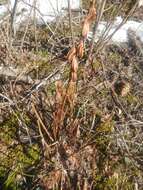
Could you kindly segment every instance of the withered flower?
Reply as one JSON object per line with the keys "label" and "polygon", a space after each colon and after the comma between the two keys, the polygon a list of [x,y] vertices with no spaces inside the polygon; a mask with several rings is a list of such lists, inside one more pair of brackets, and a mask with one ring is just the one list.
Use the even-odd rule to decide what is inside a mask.
{"label": "withered flower", "polygon": [[87,38],[88,32],[89,34],[90,26],[90,22],[87,17],[84,22],[82,32],[82,36],[83,38]]}
{"label": "withered flower", "polygon": [[77,47],[77,55],[81,58],[83,58],[84,52],[84,41],[82,39]]}
{"label": "withered flower", "polygon": [[69,63],[71,63],[73,58],[76,54],[76,47],[74,45],[69,51],[67,55],[67,60],[68,58]]}
{"label": "withered flower", "polygon": [[77,80],[77,73],[71,73],[71,80],[74,82],[78,81]]}
{"label": "withered flower", "polygon": [[89,13],[88,13],[87,17],[90,22],[93,22],[96,17],[96,10],[95,5],[95,1],[92,1],[89,9]]}
{"label": "withered flower", "polygon": [[62,102],[63,98],[63,86],[62,81],[57,81],[55,85],[56,85],[56,95],[55,100],[56,98],[56,103],[60,104]]}
{"label": "withered flower", "polygon": [[76,56],[74,56],[72,61],[71,66],[72,72],[76,72],[77,74],[78,68],[78,61]]}

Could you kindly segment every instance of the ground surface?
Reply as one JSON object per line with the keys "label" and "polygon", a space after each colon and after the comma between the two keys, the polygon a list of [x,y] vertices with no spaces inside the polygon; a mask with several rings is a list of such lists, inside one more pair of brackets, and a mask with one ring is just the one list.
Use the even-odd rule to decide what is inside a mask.
{"label": "ground surface", "polygon": [[[57,107],[55,98],[57,90],[55,83],[58,79],[62,79],[64,87],[59,90],[66,91],[70,74],[70,66],[66,59],[67,52],[71,46],[71,33],[69,25],[69,21],[66,16],[65,19],[55,27],[55,24],[50,24],[51,30],[47,27],[35,27],[31,24],[27,29],[21,27],[14,38],[14,40],[8,32],[8,20],[4,23],[0,30],[1,39],[0,48],[0,189],[17,190],[71,189],[116,190],[120,189],[125,190],[143,190],[143,147],[142,143],[143,135],[143,63],[142,44],[136,39],[134,34],[130,33],[130,43],[119,45],[106,45],[96,55],[96,45],[94,51],[95,53],[92,68],[85,72],[86,68],[85,65],[89,52],[90,42],[86,42],[86,49],[84,57],[79,63],[77,87],[76,100],[73,107],[68,100],[64,106],[64,120],[60,124],[58,129],[55,129],[55,115]],[[81,14],[73,13],[75,17],[73,19],[73,32],[75,41],[79,41],[80,35],[82,18]],[[131,18],[134,19],[143,19],[142,14],[142,9],[138,9]],[[84,9],[88,7],[86,2]],[[122,14],[126,14],[124,10]]]}

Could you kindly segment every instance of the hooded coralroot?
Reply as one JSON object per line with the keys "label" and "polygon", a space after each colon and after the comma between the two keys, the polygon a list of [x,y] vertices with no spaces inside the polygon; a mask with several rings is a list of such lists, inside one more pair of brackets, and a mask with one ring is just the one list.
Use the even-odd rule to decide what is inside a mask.
{"label": "hooded coralroot", "polygon": [[71,80],[72,82],[76,82],[77,80],[77,73],[71,73]]}
{"label": "hooded coralroot", "polygon": [[76,72],[77,74],[78,68],[78,61],[76,57],[77,56],[74,56],[72,61],[71,66],[72,72]]}
{"label": "hooded coralroot", "polygon": [[77,55],[80,57],[78,58],[83,58],[84,52],[84,41],[82,39],[77,47]]}
{"label": "hooded coralroot", "polygon": [[87,34],[88,34],[90,28],[91,22],[93,22],[96,17],[95,1],[96,0],[93,0],[91,3],[89,10],[89,12],[84,21],[82,33],[82,36],[84,39],[87,38]]}
{"label": "hooded coralroot", "polygon": [[93,22],[96,17],[96,11],[95,6],[95,2],[94,1],[92,2],[91,3],[88,15],[87,14],[87,18],[89,22]]}
{"label": "hooded coralroot", "polygon": [[71,63],[73,58],[76,54],[76,47],[74,45],[70,50],[67,55],[68,62]]}
{"label": "hooded coralroot", "polygon": [[56,98],[55,96],[56,102],[57,104],[61,104],[63,99],[63,85],[61,81],[57,81],[56,84]]}
{"label": "hooded coralroot", "polygon": [[82,34],[82,36],[85,40],[86,39],[89,32],[90,27],[90,23],[87,18],[86,18],[83,25]]}

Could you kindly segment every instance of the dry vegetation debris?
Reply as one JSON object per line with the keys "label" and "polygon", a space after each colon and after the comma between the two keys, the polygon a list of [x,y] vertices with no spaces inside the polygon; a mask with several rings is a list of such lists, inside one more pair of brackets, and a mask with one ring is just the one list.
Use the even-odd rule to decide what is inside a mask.
{"label": "dry vegetation debris", "polygon": [[[105,4],[97,4],[93,0],[86,15],[74,13],[70,19],[65,19],[55,27],[53,24],[50,24],[51,29],[45,27],[44,28],[29,26],[26,32],[21,28],[14,37],[8,35],[10,30],[8,20],[4,25],[5,27],[0,29],[1,40],[0,49],[0,188],[3,189],[21,190],[76,189],[86,190],[90,189],[97,190],[120,189],[127,190],[142,190],[143,186],[143,147],[142,143],[143,135],[143,95],[142,91],[143,83],[143,56],[141,48],[143,45],[138,43],[137,39],[130,36],[130,44],[118,45],[99,43],[95,44],[86,40],[89,29],[99,17],[105,17],[104,13]],[[107,7],[111,5],[111,1],[106,4]],[[103,12],[99,15],[99,10]],[[129,9],[127,14],[131,13]],[[55,32],[51,34],[51,30]]]}

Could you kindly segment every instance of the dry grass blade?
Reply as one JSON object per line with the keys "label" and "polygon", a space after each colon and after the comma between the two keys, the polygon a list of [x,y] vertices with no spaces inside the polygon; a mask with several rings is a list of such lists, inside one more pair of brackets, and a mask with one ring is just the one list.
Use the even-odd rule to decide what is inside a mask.
{"label": "dry grass blade", "polygon": [[33,103],[32,108],[33,106],[33,111],[34,111],[39,122],[46,133],[51,141],[53,142],[54,140],[48,131],[47,128],[44,124],[37,111]]}

